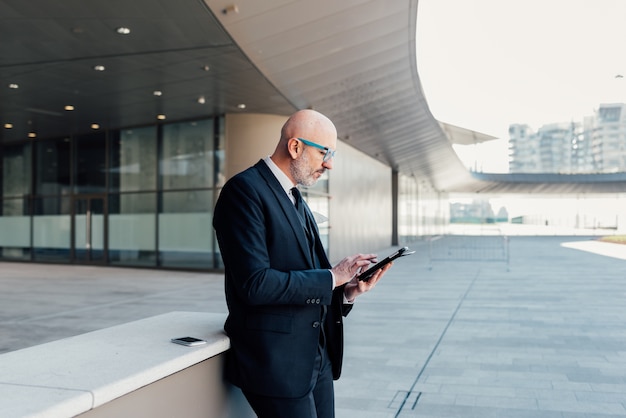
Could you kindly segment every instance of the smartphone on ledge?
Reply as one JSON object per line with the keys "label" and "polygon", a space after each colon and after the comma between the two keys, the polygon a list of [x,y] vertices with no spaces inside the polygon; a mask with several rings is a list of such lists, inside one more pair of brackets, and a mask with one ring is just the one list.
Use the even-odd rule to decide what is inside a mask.
{"label": "smartphone on ledge", "polygon": [[179,338],[173,338],[172,337],[171,342],[182,345],[189,346],[196,346],[204,344],[206,344],[207,341],[198,338],[192,337],[181,337]]}
{"label": "smartphone on ledge", "polygon": [[398,258],[403,256],[407,256],[416,252],[414,251],[409,251],[409,247],[402,247],[397,251],[387,257],[370,268],[364,272],[357,276],[358,280],[363,281],[368,281],[374,273],[389,263]]}

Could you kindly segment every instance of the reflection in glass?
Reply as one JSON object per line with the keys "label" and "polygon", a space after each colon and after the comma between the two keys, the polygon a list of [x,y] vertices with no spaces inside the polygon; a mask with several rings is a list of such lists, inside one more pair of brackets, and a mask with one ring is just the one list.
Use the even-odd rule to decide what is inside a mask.
{"label": "reflection in glass", "polygon": [[69,139],[65,140],[56,140],[44,141],[35,143],[35,149],[37,165],[35,168],[35,189],[34,193],[40,195],[66,195],[70,193],[70,153],[71,145]]}
{"label": "reflection in glass", "polygon": [[30,193],[31,171],[31,143],[26,144],[8,145],[3,147],[2,152],[2,197],[15,196],[22,196]]}
{"label": "reflection in glass", "polygon": [[215,120],[217,125],[215,141],[215,156],[214,160],[215,184],[213,186],[221,188],[226,181],[226,165],[224,125],[224,118],[222,117]]}
{"label": "reflection in glass", "polygon": [[163,190],[213,187],[213,119],[207,120],[172,124],[163,126],[162,157],[160,167]]}
{"label": "reflection in glass", "polygon": [[76,193],[104,193],[106,185],[106,137],[104,132],[98,132],[88,135],[79,136],[76,140],[76,161],[75,165],[76,175]]}
{"label": "reflection in glass", "polygon": [[112,135],[117,136],[111,142],[110,175],[110,192],[147,191],[156,190],[157,130],[155,126],[141,128],[127,129]]}

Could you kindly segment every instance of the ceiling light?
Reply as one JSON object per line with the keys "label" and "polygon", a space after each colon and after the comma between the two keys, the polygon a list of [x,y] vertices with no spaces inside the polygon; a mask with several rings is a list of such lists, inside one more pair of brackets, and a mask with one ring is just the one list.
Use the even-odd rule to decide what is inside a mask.
{"label": "ceiling light", "polygon": [[211,70],[210,69],[210,68],[208,65],[204,65],[202,68],[202,70],[207,71]]}
{"label": "ceiling light", "polygon": [[92,68],[96,71],[105,71],[105,67],[102,65],[96,65]]}
{"label": "ceiling light", "polygon": [[238,104],[237,107],[238,109],[242,109],[242,110],[246,108],[246,105],[242,103],[240,104]]}
{"label": "ceiling light", "polygon": [[7,86],[11,89],[18,89],[19,87],[19,85],[15,83],[11,83]]}
{"label": "ceiling light", "polygon": [[91,124],[91,129],[96,130],[100,129],[100,125],[96,123],[92,123],[94,124]]}
{"label": "ceiling light", "polygon": [[118,27],[116,30],[117,33],[123,35],[131,34],[130,33],[130,29],[127,27]]}
{"label": "ceiling light", "polygon": [[160,120],[164,120],[166,119],[166,115],[162,114],[158,114],[160,115],[157,115],[157,119]]}
{"label": "ceiling light", "polygon": [[235,13],[235,14],[239,13],[239,10],[237,5],[233,4],[224,8],[222,11],[223,14]]}
{"label": "ceiling light", "polygon": [[12,129],[13,127],[14,126],[10,123],[5,123],[4,126],[5,129]]}
{"label": "ceiling light", "polygon": [[200,96],[197,100],[198,103],[201,104],[205,104],[206,100],[204,96]]}
{"label": "ceiling light", "polygon": [[28,135],[29,138],[34,138],[38,135],[34,132],[29,132]]}
{"label": "ceiling light", "polygon": [[74,106],[72,105],[66,105],[64,108],[64,110],[68,111],[72,111],[75,110]]}
{"label": "ceiling light", "polygon": [[158,90],[154,90],[156,91],[153,91],[153,95],[156,96],[162,96],[163,92],[162,94],[162,91]]}

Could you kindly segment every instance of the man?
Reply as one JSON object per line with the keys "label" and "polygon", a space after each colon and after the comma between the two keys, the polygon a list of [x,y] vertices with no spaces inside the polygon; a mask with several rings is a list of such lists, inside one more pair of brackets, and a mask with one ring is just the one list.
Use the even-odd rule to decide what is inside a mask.
{"label": "man", "polygon": [[213,222],[225,267],[225,291],[229,314],[224,328],[231,341],[225,367],[226,378],[241,389],[258,416],[264,418],[329,418],[334,416],[333,380],[340,376],[343,352],[342,316],[347,315],[355,298],[375,286],[389,266],[379,270],[367,283],[354,277],[376,260],[376,254],[359,254],[347,257],[332,268],[323,249],[312,213],[301,198],[296,185],[311,186],[332,166],[337,134],[335,127],[327,117],[313,110],[302,110],[292,115],[283,126],[279,142],[273,154],[227,181],[216,204]]}

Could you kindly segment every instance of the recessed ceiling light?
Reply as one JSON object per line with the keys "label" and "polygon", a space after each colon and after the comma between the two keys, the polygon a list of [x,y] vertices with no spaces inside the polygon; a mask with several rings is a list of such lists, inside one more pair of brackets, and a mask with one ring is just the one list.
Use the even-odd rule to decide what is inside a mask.
{"label": "recessed ceiling light", "polygon": [[206,102],[206,100],[204,96],[200,96],[197,100],[198,103],[201,104],[205,104]]}
{"label": "recessed ceiling light", "polygon": [[235,13],[235,14],[239,13],[239,9],[237,5],[233,4],[224,8],[222,11],[223,14]]}
{"label": "recessed ceiling light", "polygon": [[34,138],[38,135],[34,132],[29,132],[28,135],[29,138]]}
{"label": "recessed ceiling light", "polygon": [[202,68],[203,71],[209,71],[210,69],[209,65],[204,65]]}
{"label": "recessed ceiling light", "polygon": [[95,130],[100,129],[100,125],[96,123],[92,123],[94,124],[91,124],[91,129]]}
{"label": "recessed ceiling light", "polygon": [[64,110],[68,111],[72,111],[75,110],[74,106],[72,105],[66,105],[64,108]]}
{"label": "recessed ceiling light", "polygon": [[160,115],[157,115],[157,119],[160,120],[164,120],[166,119],[166,115],[162,114],[158,114]]}
{"label": "recessed ceiling light", "polygon": [[127,27],[118,27],[116,30],[117,33],[123,35],[131,34],[130,33],[130,29]]}
{"label": "recessed ceiling light", "polygon": [[162,91],[158,90],[154,90],[156,91],[153,91],[153,95],[156,96],[162,96],[163,92],[162,94]]}
{"label": "recessed ceiling light", "polygon": [[18,89],[19,87],[19,85],[15,83],[11,83],[7,86],[11,89]]}
{"label": "recessed ceiling light", "polygon": [[238,104],[237,107],[238,109],[242,109],[242,110],[246,108],[246,104],[240,103],[242,104]]}
{"label": "recessed ceiling light", "polygon": [[96,71],[105,71],[105,67],[102,65],[96,65],[92,68]]}
{"label": "recessed ceiling light", "polygon": [[5,129],[12,129],[13,127],[14,126],[10,123],[5,123],[4,126]]}

